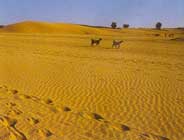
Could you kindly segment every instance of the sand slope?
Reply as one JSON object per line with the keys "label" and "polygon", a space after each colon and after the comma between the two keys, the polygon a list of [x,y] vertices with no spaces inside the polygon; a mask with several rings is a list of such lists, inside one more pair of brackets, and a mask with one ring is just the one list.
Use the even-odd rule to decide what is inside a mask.
{"label": "sand slope", "polygon": [[[35,23],[27,22],[8,26],[0,31],[0,88],[0,140],[58,140],[62,139],[71,140],[130,140],[183,140],[184,136],[183,128],[184,120],[184,114],[183,110],[184,102],[184,52],[183,43],[184,31],[175,29],[160,31],[140,29],[114,30],[106,29],[97,29],[89,27],[82,27],[78,25],[66,25],[64,30],[61,26],[50,23]],[[125,41],[120,49],[111,49],[111,43],[114,38],[122,39]],[[102,45],[94,47],[90,47],[90,39],[95,36],[103,38]],[[175,33],[175,38],[165,38],[163,33]],[[27,30],[29,24],[30,31]],[[155,36],[155,34],[160,34],[160,36]],[[56,28],[59,28],[56,33]],[[76,30],[80,28],[83,30]]]}
{"label": "sand slope", "polygon": [[110,29],[106,30],[108,29],[98,28],[88,27],[80,25],[71,24],[61,23],[56,23],[42,22],[28,21],[24,21],[26,22],[22,22],[14,24],[13,24],[6,26],[2,29],[0,29],[0,32],[4,32],[27,33],[46,33],[51,34],[49,33],[62,34],[88,34],[109,35],[109,32],[113,33],[114,31]]}

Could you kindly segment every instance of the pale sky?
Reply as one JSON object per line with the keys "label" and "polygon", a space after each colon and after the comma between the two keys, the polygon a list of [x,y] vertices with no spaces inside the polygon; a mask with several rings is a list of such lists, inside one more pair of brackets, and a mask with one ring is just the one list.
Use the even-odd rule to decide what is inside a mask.
{"label": "pale sky", "polygon": [[164,27],[184,27],[184,0],[0,0],[0,24],[9,24],[22,21],[29,20],[41,21],[58,22],[62,22],[82,24],[96,25],[105,26],[109,26],[113,20],[114,21],[117,22],[118,26],[122,27],[121,26],[126,23],[130,24],[130,26],[135,27],[154,27],[156,22],[161,21]]}

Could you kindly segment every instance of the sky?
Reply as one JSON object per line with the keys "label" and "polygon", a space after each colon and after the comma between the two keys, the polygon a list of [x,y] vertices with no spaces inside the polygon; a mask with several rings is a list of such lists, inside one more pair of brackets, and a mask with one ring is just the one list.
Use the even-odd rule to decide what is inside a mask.
{"label": "sky", "polygon": [[184,27],[184,0],[0,0],[0,23],[5,25],[28,20],[40,21],[57,22],[61,22],[81,24],[95,25],[102,26],[109,26],[113,21],[118,23],[117,24],[120,28],[124,24],[129,24],[133,27],[154,27],[156,22],[161,22],[164,27]]}

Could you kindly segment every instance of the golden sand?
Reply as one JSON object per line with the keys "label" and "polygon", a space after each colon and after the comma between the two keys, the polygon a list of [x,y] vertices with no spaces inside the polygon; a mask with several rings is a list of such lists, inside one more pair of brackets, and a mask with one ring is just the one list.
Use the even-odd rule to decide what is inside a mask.
{"label": "golden sand", "polygon": [[[53,23],[29,22],[23,22],[0,29],[0,102],[0,140],[184,140],[184,93],[184,31],[177,29],[170,29],[159,31],[148,29],[125,29],[117,30],[86,27],[78,25]],[[111,49],[112,39],[123,39],[124,41],[120,49]],[[102,37],[103,39],[100,46],[90,47],[90,39],[93,37]],[[165,33],[174,33],[174,38],[163,37]],[[160,33],[160,37],[155,35]]]}

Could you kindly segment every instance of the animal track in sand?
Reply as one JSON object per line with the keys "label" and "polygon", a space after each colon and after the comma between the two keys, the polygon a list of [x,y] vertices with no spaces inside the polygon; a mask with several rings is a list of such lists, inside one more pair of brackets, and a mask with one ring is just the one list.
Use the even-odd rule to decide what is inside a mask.
{"label": "animal track in sand", "polygon": [[[53,100],[49,98],[45,100],[43,99],[41,99],[35,96],[33,96],[22,94],[18,94],[18,90],[8,90],[8,87],[6,86],[0,86],[0,89],[4,89],[2,90],[6,89],[7,90],[2,92],[9,93],[13,93],[17,99],[22,99],[31,100],[39,104],[43,105],[51,110],[52,112],[57,113],[59,111],[61,111],[61,108],[55,107],[54,104]],[[15,111],[15,109],[13,110],[12,107],[16,106],[16,104],[14,103],[8,103],[6,104],[10,109],[11,107],[12,111],[11,109],[8,113],[11,114],[9,113],[13,114],[17,114],[18,115],[22,113],[23,112],[17,109]],[[68,107],[64,107],[63,110],[63,111],[68,112],[72,110]],[[48,105],[50,106],[47,106]]]}
{"label": "animal track in sand", "polygon": [[27,99],[31,99],[31,96],[27,95],[21,95],[21,98]]}
{"label": "animal track in sand", "polygon": [[147,133],[141,134],[141,132],[139,132],[139,130],[132,128],[124,124],[115,124],[112,122],[106,121],[100,114],[94,113],[88,113],[80,112],[79,115],[86,119],[94,119],[98,121],[100,121],[104,123],[108,124],[109,127],[113,128],[118,131],[121,132],[125,132],[132,131],[130,130],[137,132],[137,130],[140,134],[140,137],[144,139],[145,140],[169,140],[168,138],[161,136],[150,133]]}
{"label": "animal track in sand", "polygon": [[[6,116],[2,115],[0,115],[0,125],[1,125],[7,129],[9,134],[8,135],[9,138],[13,140],[27,140],[26,136],[16,128],[17,121],[16,119],[12,119],[8,117],[9,116],[14,116],[19,115],[23,112],[17,108],[19,106],[14,102],[11,101],[4,104],[7,106],[7,110],[5,114],[8,115]],[[18,93],[18,91],[16,90],[11,90],[6,86],[1,86],[0,88],[0,92],[4,94],[9,94],[11,95],[6,98],[10,97],[10,100],[12,97],[16,97],[17,100],[26,99],[29,103],[29,100],[35,102],[35,104],[39,104],[49,109],[53,112],[57,112],[58,111],[56,107],[54,106],[53,105],[53,101],[50,99],[44,100],[39,98],[35,96],[31,96],[23,94]],[[53,135],[53,134],[50,130],[41,128],[37,129],[38,135],[45,137],[49,137]],[[35,125],[39,123],[40,121],[39,119],[34,117],[28,116],[28,118],[26,119],[31,125]],[[65,110],[69,111],[69,108],[65,108]],[[28,113],[29,116],[29,112],[25,112],[25,116]]]}
{"label": "animal track in sand", "polygon": [[16,107],[16,104],[11,102],[10,103],[6,103],[6,105],[10,108],[14,107],[15,105]]}
{"label": "animal track in sand", "polygon": [[12,119],[6,116],[4,116],[0,115],[0,124],[1,124],[6,127],[15,127],[15,124],[16,126],[17,120],[16,119]]}
{"label": "animal track in sand", "polygon": [[17,94],[18,92],[18,90],[12,89],[14,90],[9,90],[9,93],[13,94]]}
{"label": "animal track in sand", "polygon": [[34,125],[39,123],[41,121],[39,119],[32,117],[26,119],[28,120],[30,124]]}
{"label": "animal track in sand", "polygon": [[11,140],[27,140],[26,136],[16,128],[17,120],[15,119],[10,118],[7,116],[0,115],[0,124],[7,128],[10,132],[10,135],[9,136]]}
{"label": "animal track in sand", "polygon": [[12,115],[19,115],[23,113],[21,110],[17,109],[15,109],[15,108],[10,110],[6,113],[11,116]]}
{"label": "animal track in sand", "polygon": [[53,104],[53,101],[50,99],[48,99],[44,102],[47,104]]}
{"label": "animal track in sand", "polygon": [[32,96],[24,95],[24,98],[29,99],[30,99],[36,102],[40,102],[41,100],[41,99],[35,96]]}
{"label": "animal track in sand", "polygon": [[41,136],[48,137],[52,136],[53,134],[50,130],[46,129],[39,129],[38,132]]}
{"label": "animal track in sand", "polygon": [[142,138],[146,138],[144,139],[148,140],[146,139],[151,140],[168,140],[170,139],[162,136],[156,135],[149,133],[142,133],[144,134],[140,134],[141,139]]}
{"label": "animal track in sand", "polygon": [[[23,99],[31,100],[37,103],[38,104],[44,105],[45,107],[49,108],[52,112],[56,113],[60,110],[59,109],[52,105],[54,105],[54,104],[53,100],[49,99],[45,100],[39,98],[35,96],[32,96],[21,94],[18,96]],[[48,105],[50,106],[47,106]]]}
{"label": "animal track in sand", "polygon": [[[82,112],[76,111],[74,109],[73,114],[74,115],[79,115],[87,120],[90,120],[96,122],[94,123],[99,123],[110,129],[115,131],[119,133],[129,133],[130,130],[132,134],[133,133],[135,132],[135,133],[140,139],[147,140],[169,140],[168,138],[150,133],[142,133],[138,130],[134,128],[132,128],[124,124],[116,123],[106,120],[102,115],[95,112],[81,111]],[[55,113],[59,111],[69,112],[73,111],[70,107],[57,105],[55,106],[53,100],[49,98],[46,100],[39,98],[35,96],[31,96],[19,93],[18,90],[9,90],[7,86],[0,86],[0,92],[3,93],[10,93],[14,96],[19,98],[20,99],[25,99],[28,101],[33,101],[37,104],[41,105],[46,108],[51,110],[51,111]],[[10,118],[6,116],[0,115],[0,125],[2,125],[7,128],[10,132],[10,137],[11,139],[20,140],[27,140],[26,136],[22,133],[16,128],[17,120],[13,119]],[[7,106],[9,110],[7,114],[9,116],[14,116],[19,115],[22,113],[27,113],[17,108],[19,106],[15,102],[11,101],[5,104]],[[44,137],[49,137],[53,135],[53,134],[50,130],[46,129],[39,128],[38,130],[37,128],[37,134]],[[35,125],[41,122],[39,119],[34,117],[28,116],[27,120],[31,125]]]}
{"label": "animal track in sand", "polygon": [[122,131],[130,131],[130,128],[127,126],[122,124],[121,127]]}
{"label": "animal track in sand", "polygon": [[70,112],[72,110],[70,108],[65,106],[63,109],[65,112]]}
{"label": "animal track in sand", "polygon": [[19,115],[23,113],[21,110],[17,108],[17,104],[13,102],[8,102],[10,103],[6,103],[7,107],[11,110],[7,110],[7,114],[10,115]]}
{"label": "animal track in sand", "polygon": [[100,115],[96,113],[92,113],[92,115],[94,119],[100,121],[105,119]]}

